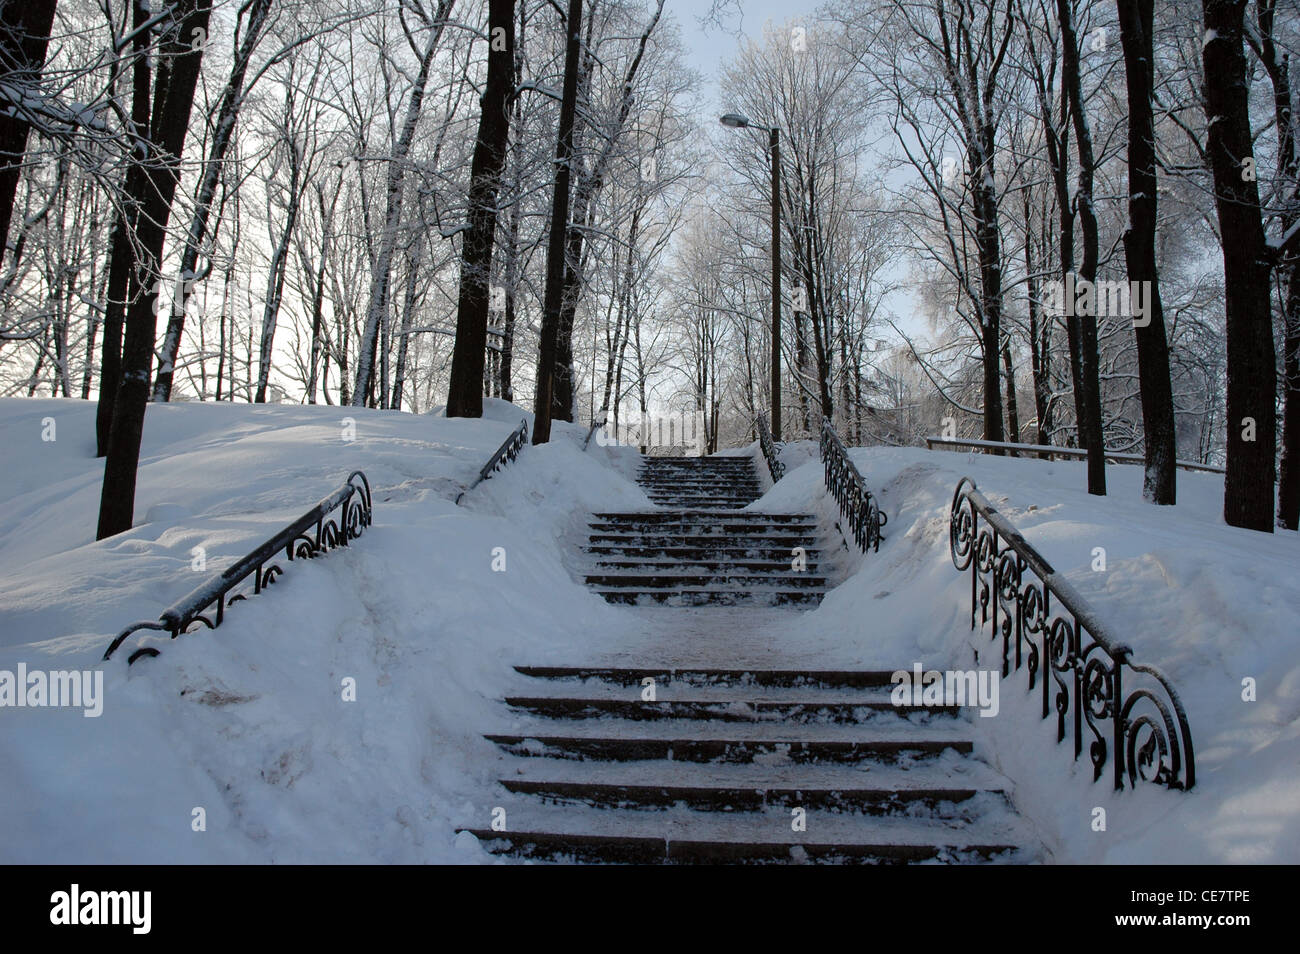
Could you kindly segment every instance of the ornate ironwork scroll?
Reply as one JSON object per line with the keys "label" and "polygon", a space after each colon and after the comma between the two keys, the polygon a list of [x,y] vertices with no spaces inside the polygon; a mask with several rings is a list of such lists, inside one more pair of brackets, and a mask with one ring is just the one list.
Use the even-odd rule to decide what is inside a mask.
{"label": "ornate ironwork scroll", "polygon": [[854,538],[863,552],[877,551],[883,536],[881,530],[887,521],[887,516],[880,509],[828,419],[823,419],[820,443],[820,455],[825,467],[825,485],[838,504],[852,531]]}
{"label": "ornate ironwork scroll", "polygon": [[1071,737],[1076,760],[1086,750],[1092,764],[1094,781],[1102,777],[1109,763],[1115,789],[1134,788],[1139,780],[1186,790],[1196,782],[1193,745],[1184,706],[1166,678],[1155,668],[1132,661],[1132,649],[1115,638],[1082,598],[990,503],[969,477],[963,477],[955,491],[950,512],[950,548],[955,568],[971,573],[971,629],[990,625],[993,641],[1000,644],[1002,677],[1024,669],[1030,691],[1041,692],[1043,719],[1055,715],[1058,743]]}
{"label": "ornate ironwork scroll", "polygon": [[757,428],[760,446],[772,479],[774,483],[780,481],[785,474],[785,467],[779,458],[766,415],[761,413],[757,417]]}
{"label": "ornate ironwork scroll", "polygon": [[[372,524],[372,500],[370,486],[363,472],[355,470],[338,489],[321,500],[308,512],[231,566],[208,579],[185,597],[163,612],[158,621],[143,621],[133,624],[118,634],[106,650],[103,659],[107,661],[129,636],[141,630],[165,631],[175,638],[199,625],[214,629],[221,624],[230,605],[260,592],[285,571],[274,561],[282,551],[286,561],[313,558],[332,549],[347,545]],[[128,656],[128,665],[142,657],[160,655],[157,647],[145,645],[134,649]],[[239,592],[232,592],[250,577],[253,585]]]}

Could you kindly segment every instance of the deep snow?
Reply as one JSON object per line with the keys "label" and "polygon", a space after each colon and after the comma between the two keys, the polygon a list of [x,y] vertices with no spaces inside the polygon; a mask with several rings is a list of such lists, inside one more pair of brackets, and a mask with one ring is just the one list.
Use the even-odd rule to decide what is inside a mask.
{"label": "deep snow", "polygon": [[[1227,528],[1219,515],[1222,478],[1180,472],[1177,508],[1154,508],[1140,502],[1141,468],[1111,467],[1109,498],[1087,496],[1082,465],[908,449],[854,449],[854,460],[890,517],[879,554],[840,549],[836,588],[815,612],[751,613],[752,625],[721,630],[707,608],[673,616],[607,605],[575,580],[574,550],[589,511],[647,509],[634,477],[635,449],[581,445],[586,429],[567,425],[454,505],[452,499],[525,413],[495,401],[482,422],[328,407],[179,404],[149,407],[134,530],[101,544],[92,541],[102,464],[93,458],[93,405],[75,401],[2,400],[0,438],[7,450],[0,491],[9,518],[0,530],[0,670],[94,668],[112,634],[135,619],[151,618],[197,583],[191,548],[206,547],[210,573],[245,553],[361,467],[374,486],[375,524],[351,548],[290,567],[267,593],[232,609],[224,626],[172,641],[157,660],[105,663],[105,713],[89,720],[78,710],[0,708],[0,862],[493,862],[457,825],[483,824],[493,804],[498,755],[481,734],[511,721],[499,698],[514,681],[513,663],[623,661],[654,665],[705,655],[755,665],[793,660],[807,667],[970,668],[989,636],[969,631],[969,583],[948,557],[947,507],[958,478],[966,473],[1132,645],[1137,659],[1163,668],[1187,706],[1197,750],[1198,787],[1191,792],[1113,792],[1059,745],[1017,672],[1002,683],[1000,716],[972,721],[986,759],[1017,781],[1015,798],[1057,862],[1300,861],[1300,539]],[[754,508],[815,511],[832,531],[836,512],[823,491],[815,445],[786,444],[787,477]],[[1108,831],[1092,832],[1092,807],[1108,809]],[[1258,702],[1240,701],[1245,677],[1258,679]],[[343,679],[356,679],[357,702],[342,701]],[[1091,570],[1096,546],[1106,547],[1107,571]],[[58,440],[41,441],[42,420],[53,417]],[[343,440],[343,418],[355,419],[355,440]],[[195,808],[206,812],[206,831],[193,831]]]}

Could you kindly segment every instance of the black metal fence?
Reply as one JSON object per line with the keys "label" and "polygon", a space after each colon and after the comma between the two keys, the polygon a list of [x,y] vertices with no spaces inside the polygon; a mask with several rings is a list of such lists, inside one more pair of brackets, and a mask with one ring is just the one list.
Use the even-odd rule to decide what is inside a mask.
{"label": "black metal fence", "polygon": [[757,428],[760,446],[768,467],[773,483],[778,482],[785,474],[785,467],[779,458],[766,415],[761,413],[757,417]]}
{"label": "black metal fence", "polygon": [[1056,712],[1059,743],[1072,735],[1076,760],[1086,745],[1096,781],[1111,761],[1115,789],[1134,787],[1139,779],[1178,789],[1192,789],[1195,779],[1194,753],[1188,720],[1178,695],[1158,669],[1132,661],[1132,649],[1115,638],[1082,598],[989,502],[969,478],[963,477],[955,489],[950,516],[950,543],[953,562],[959,571],[971,571],[971,629],[991,623],[992,639],[1001,641],[1002,677],[1025,668],[1029,690],[1040,689],[1043,719]]}
{"label": "black metal fence", "polygon": [[[312,509],[224,571],[214,575],[163,613],[157,621],[142,621],[131,625],[116,636],[102,658],[108,661],[130,635],[142,630],[167,631],[175,639],[198,622],[213,630],[223,622],[227,606],[261,592],[283,572],[282,567],[273,561],[281,551],[288,562],[298,558],[312,558],[334,548],[346,545],[372,523],[372,497],[368,481],[362,471],[354,471],[340,487],[317,503]],[[128,665],[142,657],[159,655],[159,649],[142,645],[128,655]],[[231,593],[250,577],[253,581],[251,591]]]}
{"label": "black metal fence", "polygon": [[458,506],[465,495],[483,481],[491,477],[493,473],[515,460],[528,441],[528,428],[526,419],[522,419],[520,424],[507,438],[480,470],[475,480],[455,497],[455,502]]}
{"label": "black metal fence", "polygon": [[882,512],[828,419],[823,419],[820,443],[820,455],[825,467],[825,485],[836,501],[850,528],[854,538],[863,552],[877,551],[883,537],[882,528],[887,522],[887,515]]}

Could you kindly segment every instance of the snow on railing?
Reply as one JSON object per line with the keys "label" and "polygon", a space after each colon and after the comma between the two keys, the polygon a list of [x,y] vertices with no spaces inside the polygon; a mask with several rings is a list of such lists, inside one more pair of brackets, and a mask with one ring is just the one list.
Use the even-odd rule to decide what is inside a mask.
{"label": "snow on railing", "polygon": [[[286,560],[312,558],[357,538],[372,521],[372,501],[369,483],[363,472],[353,471],[339,488],[321,500],[309,511],[231,566],[210,578],[161,614],[158,621],[143,621],[132,624],[116,636],[102,657],[107,661],[129,636],[141,630],[167,631],[174,639],[198,622],[213,630],[223,622],[226,608],[250,595],[257,595],[284,570],[271,560],[283,549]],[[138,645],[127,657],[128,665],[145,656],[156,657],[161,653],[154,645]],[[232,590],[251,576],[254,580],[252,590],[230,595]],[[337,518],[330,515],[339,510]]]}
{"label": "snow on railing", "polygon": [[[1087,451],[1083,449],[1062,447],[1054,445],[1044,445],[989,441],[980,439],[961,439],[927,435],[924,439],[928,450],[937,447],[966,447],[983,450],[1007,450],[1022,453],[1043,455],[1049,459],[1057,457],[1081,459],[1087,459]],[[1140,454],[1107,450],[1104,455],[1107,461],[1130,464],[1145,464],[1145,457]],[[1225,474],[1225,467],[1180,460],[1175,464],[1180,469]]]}
{"label": "snow on railing", "polygon": [[528,428],[526,418],[521,420],[521,424],[511,433],[482,468],[474,481],[457,495],[455,502],[458,506],[465,495],[483,481],[489,478],[497,471],[516,459],[528,440]]}
{"label": "snow on railing", "polygon": [[880,509],[835,431],[829,419],[823,418],[820,443],[820,455],[825,467],[825,485],[837,502],[851,529],[855,540],[864,553],[870,550],[877,551],[883,536],[881,529],[887,522],[887,516]]}
{"label": "snow on railing", "polygon": [[779,458],[766,415],[761,412],[757,418],[757,428],[760,446],[768,467],[773,483],[780,481],[785,473],[785,467]]}
{"label": "snow on railing", "polygon": [[1118,640],[1073,586],[1058,573],[991,504],[969,477],[963,477],[955,490],[950,513],[950,547],[955,567],[971,574],[971,629],[991,623],[992,639],[1001,638],[1002,678],[1025,667],[1031,692],[1040,685],[1043,719],[1055,709],[1059,743],[1072,734],[1076,761],[1087,741],[1095,782],[1112,761],[1114,788],[1134,787],[1139,779],[1178,789],[1191,789],[1195,781],[1194,751],[1187,716],[1177,693],[1157,669],[1131,661],[1132,649]]}

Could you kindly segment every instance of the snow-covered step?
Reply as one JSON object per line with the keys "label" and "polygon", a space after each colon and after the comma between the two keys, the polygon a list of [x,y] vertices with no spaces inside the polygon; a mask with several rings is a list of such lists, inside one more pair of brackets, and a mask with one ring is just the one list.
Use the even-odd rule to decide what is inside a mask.
{"label": "snow-covered step", "polygon": [[[648,520],[638,515],[629,514],[622,518],[593,519],[589,525],[592,532],[653,533],[679,533],[686,532],[703,535],[740,533],[811,534],[818,532],[812,520],[769,520],[760,514],[751,519],[736,519],[731,512],[709,513],[694,513],[688,518],[675,517],[671,520]],[[749,511],[738,511],[740,515]]]}
{"label": "snow-covered step", "polygon": [[[653,572],[665,571],[726,573],[747,571],[766,574],[792,573],[790,560],[767,560],[739,557],[732,559],[715,559],[703,558],[689,559],[637,558],[604,554],[591,561],[590,568],[594,571],[609,570]],[[817,576],[818,564],[808,559],[804,572]]]}
{"label": "snow-covered step", "polygon": [[1001,794],[947,785],[933,787],[917,786],[875,787],[863,783],[828,787],[810,784],[795,786],[776,784],[748,785],[719,779],[693,786],[679,782],[665,783],[652,780],[640,784],[617,780],[607,781],[513,778],[502,779],[502,787],[515,794],[532,795],[550,803],[563,803],[613,809],[656,810],[673,807],[684,807],[701,811],[739,812],[785,807],[879,815],[900,815],[941,814],[947,819],[979,820],[978,811],[965,812],[978,798],[1005,797]]}
{"label": "snow-covered step", "polygon": [[587,583],[605,590],[623,588],[639,590],[723,587],[799,589],[816,588],[824,592],[827,579],[818,575],[792,571],[787,568],[781,572],[760,573],[726,570],[713,573],[667,572],[648,574],[632,572],[607,572],[589,573],[584,577]]}
{"label": "snow-covered step", "polygon": [[677,808],[655,812],[612,811],[581,806],[539,804],[506,808],[506,831],[467,828],[490,850],[523,858],[587,863],[866,863],[967,862],[997,860],[1032,861],[1017,850],[1025,840],[1013,814],[971,825],[930,818],[880,817],[809,810],[803,815],[804,831],[793,830],[792,811],[783,807],[743,813],[697,812]]}
{"label": "snow-covered step", "polygon": [[591,515],[596,521],[627,520],[649,523],[671,523],[703,519],[713,522],[721,521],[728,523],[753,521],[768,522],[776,524],[804,524],[811,525],[816,522],[811,515],[795,513],[782,513],[762,511],[739,511],[734,513],[720,514],[710,512],[685,510],[673,511],[655,510],[651,511],[597,512]]}
{"label": "snow-covered step", "polygon": [[724,543],[728,549],[761,550],[789,550],[812,543],[815,538],[812,534],[786,533],[781,534],[756,532],[725,535],[713,535],[690,532],[675,533],[669,532],[592,532],[588,538],[592,546],[664,547],[689,547],[705,552],[716,543]]}
{"label": "snow-covered step", "polygon": [[933,793],[950,792],[949,802],[966,801],[979,792],[997,793],[1005,802],[1002,778],[984,763],[950,754],[941,758],[917,763],[881,762],[805,764],[777,760],[740,763],[563,760],[532,757],[507,757],[502,767],[501,782],[513,791],[524,790],[510,787],[518,781],[540,786],[552,783],[635,789],[720,790],[750,792],[862,792],[872,795],[898,791],[905,800],[934,794],[934,801],[946,800]]}
{"label": "snow-covered step", "polygon": [[574,696],[520,695],[507,697],[505,702],[513,708],[554,719],[589,719],[612,718],[637,720],[692,719],[726,722],[758,722],[765,721],[863,723],[873,720],[905,718],[915,723],[952,717],[958,714],[960,706],[900,708],[888,700],[823,701],[816,699],[778,701],[685,699],[646,701],[595,695]]}
{"label": "snow-covered step", "polygon": [[[953,737],[922,737],[913,731],[910,737],[899,737],[899,733],[873,732],[870,739],[862,738],[862,728],[828,724],[799,726],[804,730],[802,738],[784,738],[779,726],[729,724],[724,737],[693,737],[677,723],[666,720],[660,723],[639,723],[626,734],[615,734],[608,723],[600,723],[600,733],[584,734],[580,728],[555,735],[553,725],[533,733],[488,735],[488,739],[512,755],[575,760],[707,762],[711,763],[786,762],[797,764],[917,762],[941,757],[946,753],[971,754],[972,741]],[[853,728],[841,738],[807,730],[843,730]]]}
{"label": "snow-covered step", "polygon": [[[661,681],[655,678],[655,702],[694,701],[704,703],[784,703],[850,706],[869,705],[883,709],[895,708],[890,700],[890,687],[873,687],[864,689],[842,688],[814,691],[807,686],[702,684],[691,682]],[[572,682],[562,680],[523,684],[527,697],[576,698],[642,702],[643,685],[626,686],[611,682],[594,681]],[[901,713],[911,712],[916,707],[898,707]]]}
{"label": "snow-covered step", "polygon": [[[653,545],[622,543],[609,543],[588,545],[582,548],[584,552],[601,556],[666,557],[686,559],[744,560],[757,559],[780,560],[788,564],[792,557],[788,548],[777,546],[736,546],[724,545],[727,541],[721,540],[713,545],[703,546],[687,546],[671,543]],[[820,549],[813,547],[804,547],[804,556],[811,561],[820,557]]]}
{"label": "snow-covered step", "polygon": [[635,605],[660,605],[673,607],[730,606],[760,605],[781,606],[796,604],[817,604],[824,595],[821,589],[798,590],[784,589],[780,590],[753,588],[741,591],[726,588],[708,589],[703,588],[622,590],[605,588],[596,591],[608,602]]}
{"label": "snow-covered step", "polygon": [[625,686],[640,686],[646,676],[653,676],[659,685],[683,684],[692,686],[715,685],[738,686],[785,686],[827,688],[864,688],[890,685],[893,673],[888,670],[813,670],[734,668],[720,669],[553,666],[516,666],[514,671],[533,678],[585,683],[593,680]]}

